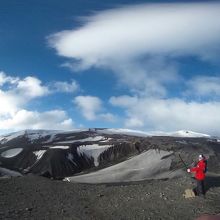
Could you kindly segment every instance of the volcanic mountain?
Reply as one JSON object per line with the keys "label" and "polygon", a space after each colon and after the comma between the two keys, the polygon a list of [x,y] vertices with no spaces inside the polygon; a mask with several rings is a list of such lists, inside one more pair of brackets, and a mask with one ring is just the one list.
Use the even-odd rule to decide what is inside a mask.
{"label": "volcanic mountain", "polygon": [[148,133],[137,131],[122,129],[93,129],[66,131],[32,130],[27,130],[6,135],[0,136],[0,171],[1,175],[21,175],[30,173],[55,179],[63,179],[75,182],[95,183],[124,182],[137,181],[149,179],[163,179],[181,176],[185,171],[187,166],[193,165],[199,154],[204,154],[209,161],[208,166],[209,172],[217,172],[220,168],[220,143],[218,139],[205,134],[202,134],[189,131],[181,131],[170,133]]}

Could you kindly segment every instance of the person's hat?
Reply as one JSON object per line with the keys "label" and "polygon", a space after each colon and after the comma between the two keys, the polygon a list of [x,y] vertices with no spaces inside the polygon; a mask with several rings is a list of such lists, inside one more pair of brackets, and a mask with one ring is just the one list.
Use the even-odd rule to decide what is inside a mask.
{"label": "person's hat", "polygon": [[202,160],[204,157],[201,153],[199,156],[199,160]]}

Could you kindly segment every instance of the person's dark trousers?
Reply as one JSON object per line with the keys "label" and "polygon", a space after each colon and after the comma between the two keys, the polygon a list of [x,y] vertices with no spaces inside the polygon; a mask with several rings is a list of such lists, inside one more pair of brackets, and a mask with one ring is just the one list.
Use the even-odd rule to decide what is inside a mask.
{"label": "person's dark trousers", "polygon": [[196,192],[197,190],[197,195],[205,195],[205,189],[204,184],[204,180],[197,180],[197,185]]}

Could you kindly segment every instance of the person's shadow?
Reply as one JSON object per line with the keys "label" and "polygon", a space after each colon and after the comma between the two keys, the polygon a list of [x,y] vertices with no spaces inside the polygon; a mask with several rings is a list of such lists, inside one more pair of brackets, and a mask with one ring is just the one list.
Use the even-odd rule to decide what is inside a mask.
{"label": "person's shadow", "polygon": [[220,187],[220,176],[207,176],[205,180],[205,186],[207,192],[210,188],[219,187]]}

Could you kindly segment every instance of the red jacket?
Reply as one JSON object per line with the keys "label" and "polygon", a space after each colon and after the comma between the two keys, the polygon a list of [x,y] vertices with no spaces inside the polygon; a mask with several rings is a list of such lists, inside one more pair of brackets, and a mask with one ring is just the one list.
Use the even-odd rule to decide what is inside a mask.
{"label": "red jacket", "polygon": [[205,172],[206,164],[204,160],[200,160],[197,164],[197,166],[190,169],[190,172],[195,172],[195,178],[198,180],[204,180],[205,178]]}

